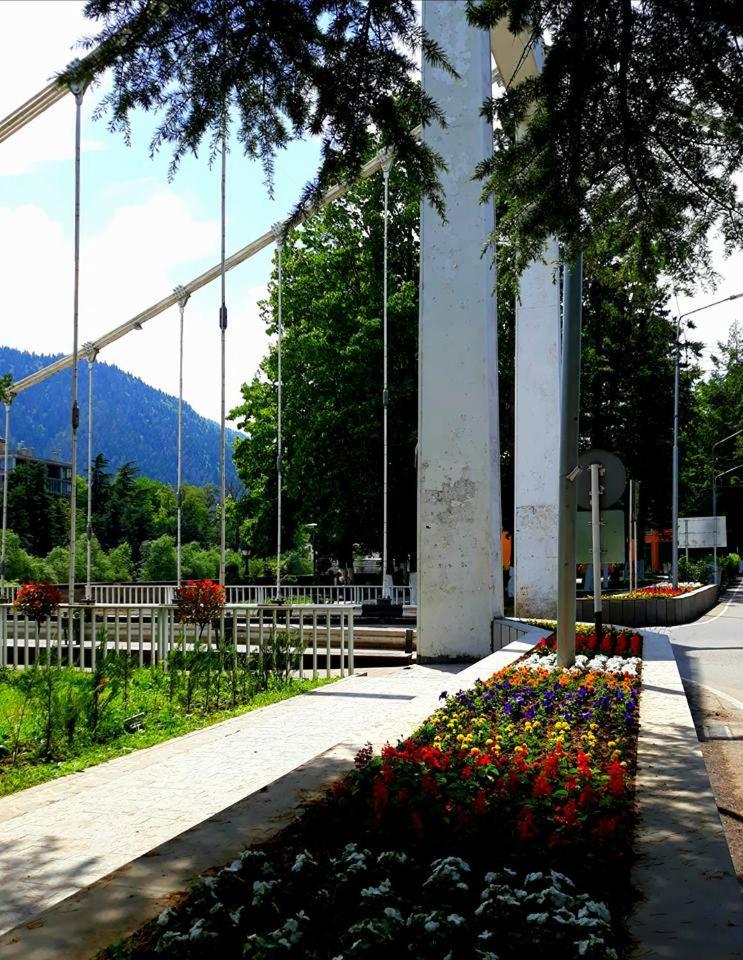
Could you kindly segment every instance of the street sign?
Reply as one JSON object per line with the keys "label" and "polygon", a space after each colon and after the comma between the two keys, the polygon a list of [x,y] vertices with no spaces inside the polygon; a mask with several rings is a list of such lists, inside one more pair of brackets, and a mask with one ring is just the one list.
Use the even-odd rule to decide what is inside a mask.
{"label": "street sign", "polygon": [[726,519],[724,515],[715,517],[690,517],[678,519],[678,539],[679,547],[694,549],[701,549],[717,547],[727,548]]}
{"label": "street sign", "polygon": [[599,502],[602,510],[606,510],[620,499],[626,486],[626,472],[621,460],[614,454],[597,448],[588,451],[580,456],[578,463],[582,470],[576,480],[578,506],[584,509],[591,509],[591,485],[590,464],[599,463],[602,468],[601,475],[601,485],[602,489]]}
{"label": "street sign", "polygon": [[[624,512],[620,510],[601,511],[601,563],[615,563],[620,564],[625,562],[625,529]],[[578,511],[577,516],[576,539],[576,564],[589,564],[593,561],[591,519],[591,513]]]}

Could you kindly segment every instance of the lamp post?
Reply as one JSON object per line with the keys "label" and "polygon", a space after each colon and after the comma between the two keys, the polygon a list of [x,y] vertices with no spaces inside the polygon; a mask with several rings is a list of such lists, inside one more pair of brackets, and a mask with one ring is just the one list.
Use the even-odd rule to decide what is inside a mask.
{"label": "lamp post", "polygon": [[672,481],[672,581],[674,589],[678,587],[678,491],[679,469],[678,440],[679,413],[680,371],[680,339],[681,321],[692,315],[729,301],[733,301],[743,296],[743,292],[737,293],[686,312],[679,314],[676,319],[674,371],[674,417],[673,440]]}
{"label": "lamp post", "polygon": [[718,574],[717,549],[717,479],[725,474],[738,470],[740,466],[716,475],[716,448],[722,444],[742,434],[743,434],[743,427],[729,435],[714,443],[712,447],[712,503],[714,530],[713,565],[715,583],[717,583]]}

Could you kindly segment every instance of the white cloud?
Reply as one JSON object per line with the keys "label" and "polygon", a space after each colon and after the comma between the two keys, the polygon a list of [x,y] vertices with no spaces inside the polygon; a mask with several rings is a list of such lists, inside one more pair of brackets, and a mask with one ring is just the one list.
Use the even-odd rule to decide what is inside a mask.
{"label": "white cloud", "polygon": [[[45,87],[56,74],[82,52],[74,48],[81,37],[92,32],[92,24],[82,16],[83,3],[78,0],[4,0],[0,5],[0,61],[3,81],[0,85],[0,117],[5,117]],[[72,97],[66,97],[0,146],[0,175],[9,176],[31,172],[43,168],[50,163],[70,159],[74,151],[74,102]],[[84,151],[105,149],[105,142],[86,133],[83,140]],[[84,109],[86,116],[92,109],[94,98],[88,96]]]}
{"label": "white cloud", "polygon": [[[218,222],[195,219],[185,199],[168,188],[155,191],[138,205],[116,209],[99,233],[83,236],[80,281],[80,343],[95,339],[167,295],[178,282],[186,282],[218,259]],[[38,352],[70,352],[72,339],[72,244],[61,225],[38,206],[26,205],[13,209],[0,207],[0,260],[4,267],[4,281],[0,297],[0,343]],[[194,294],[186,312],[185,397],[199,412],[216,419],[219,415],[219,375],[218,286],[213,284]],[[103,351],[101,359],[117,365],[170,394],[177,392],[177,357],[178,311],[175,307]],[[238,270],[227,278],[229,303],[227,405],[233,406],[240,400],[240,385],[258,365],[268,343],[257,318],[257,303],[265,294],[265,287],[247,287]]]}

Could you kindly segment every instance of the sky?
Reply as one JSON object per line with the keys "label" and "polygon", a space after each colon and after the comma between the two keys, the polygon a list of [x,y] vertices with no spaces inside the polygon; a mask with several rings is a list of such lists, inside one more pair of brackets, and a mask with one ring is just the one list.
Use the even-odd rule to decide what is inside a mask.
{"label": "sky", "polygon": [[[172,183],[167,181],[168,151],[150,159],[148,146],[153,120],[145,115],[135,120],[132,147],[106,129],[105,119],[94,122],[91,115],[102,94],[100,89],[87,92],[84,103],[81,219],[80,342],[94,339],[168,294],[176,284],[186,282],[219,260],[219,170],[210,170],[205,158],[186,158]],[[68,96],[0,146],[0,343],[37,352],[72,352],[72,283],[74,100]],[[78,38],[94,30],[82,15],[82,0],[1,0],[0,5],[0,118],[38,91],[73,58]],[[228,157],[227,254],[258,236],[291,210],[305,182],[315,174],[319,153],[316,142],[294,143],[277,158],[275,199],[269,199],[260,165],[241,156],[236,145]],[[252,377],[269,344],[258,316],[258,303],[265,294],[274,248],[269,248],[227,275],[228,317],[227,409],[240,402],[240,385]],[[219,416],[219,375],[218,284],[213,284],[194,294],[187,308],[184,372],[186,400],[199,412],[216,420]],[[173,308],[105,350],[102,357],[172,395],[177,393],[178,308]],[[678,297],[682,312],[743,290],[743,255],[725,261],[720,253],[715,259],[721,282],[716,290],[699,288],[692,297]],[[708,344],[706,357],[727,334],[732,319],[743,316],[743,299],[705,312],[697,318],[697,336]]]}
{"label": "sky", "polygon": [[[187,158],[172,182],[168,183],[169,152],[150,158],[148,145],[153,121],[145,115],[134,123],[132,147],[91,116],[104,88],[87,92],[83,105],[80,306],[80,343],[99,337],[219,261],[219,168],[209,169],[206,157]],[[74,99],[66,97],[0,146],[0,343],[36,352],[72,352],[72,324]],[[75,56],[75,43],[93,30],[82,14],[83,2],[71,0],[1,0],[0,5],[0,118],[40,90]],[[295,143],[277,158],[275,199],[269,199],[260,165],[241,156],[237,145],[228,156],[227,255],[251,241],[289,213],[306,181],[313,177],[319,156],[317,143]],[[273,253],[272,247],[227,274],[227,409],[240,402],[240,385],[251,378],[269,345],[256,306],[265,295]],[[184,367],[184,398],[201,414],[218,420],[220,347],[218,322],[219,290],[215,282],[193,295],[187,307]],[[174,395],[178,388],[178,310],[174,307],[103,351],[101,358]]]}

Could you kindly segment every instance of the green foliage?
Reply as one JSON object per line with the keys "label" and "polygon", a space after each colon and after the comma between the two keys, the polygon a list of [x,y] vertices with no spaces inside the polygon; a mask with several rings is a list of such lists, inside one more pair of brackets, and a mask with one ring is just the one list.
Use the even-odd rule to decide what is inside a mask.
{"label": "green foliage", "polygon": [[18,536],[24,548],[37,556],[43,556],[57,543],[64,538],[65,527],[69,515],[66,503],[63,499],[50,493],[47,487],[47,467],[42,462],[18,463],[8,477],[8,523]]}
{"label": "green foliage", "polygon": [[[284,543],[291,543],[301,523],[317,522],[316,552],[351,561],[354,542],[370,548],[381,546],[382,378],[382,178],[376,177],[361,184],[287,238],[283,253],[283,320]],[[417,428],[418,231],[420,186],[396,164],[390,177],[389,269],[390,553],[400,559],[415,553],[415,448]],[[235,443],[234,461],[248,494],[240,504],[242,515],[251,521],[241,527],[252,554],[270,558],[276,546],[276,350],[273,346],[252,382],[243,387],[243,404],[230,414],[247,436]],[[275,271],[266,303],[262,305],[262,318],[270,335],[276,332],[277,287]]]}
{"label": "green foliage", "polygon": [[[234,714],[264,706],[324,684],[325,680],[318,681],[287,679],[281,658],[272,661],[268,643],[263,657],[233,656],[233,648],[172,654],[170,670],[140,668],[124,652],[99,654],[94,672],[59,666],[54,659],[20,671],[0,670],[0,796],[193,730]],[[143,712],[143,729],[127,734],[125,719]],[[189,681],[191,685],[189,703],[187,699]],[[207,663],[210,685],[207,692]]]}
{"label": "green foliage", "polygon": [[522,264],[538,253],[547,237],[556,236],[573,251],[586,246],[612,219],[625,219],[634,225],[633,233],[638,251],[656,250],[666,262],[668,272],[687,280],[709,263],[708,231],[718,227],[729,245],[743,241],[743,219],[734,179],[743,162],[743,90],[740,83],[740,14],[734,2],[702,7],[688,0],[671,4],[658,0],[586,4],[583,0],[526,0],[471,0],[466,11],[476,25],[488,28],[505,18],[511,31],[525,31],[532,44],[543,46],[544,64],[540,75],[510,86],[486,106],[496,119],[494,154],[479,169],[488,196],[510,198],[499,228],[508,235]]}
{"label": "green foliage", "polygon": [[[641,257],[633,241],[633,225],[624,217],[606,226],[585,251],[581,388],[581,430],[584,446],[608,449],[620,456],[630,477],[641,482],[640,503],[641,523],[668,528],[671,522],[671,479],[675,324],[666,307],[671,292],[663,272],[663,260],[651,252]],[[693,365],[682,372],[680,399],[683,415],[689,408],[699,369]],[[688,351],[693,360],[702,345],[691,342]],[[650,436],[653,442],[642,442]]]}
{"label": "green foliage", "polygon": [[101,21],[98,35],[84,42],[91,51],[79,66],[67,69],[65,80],[75,77],[87,82],[111,69],[112,85],[97,110],[110,113],[110,128],[129,136],[130,115],[139,108],[159,115],[151,143],[152,152],[167,144],[173,151],[172,172],[185,154],[195,153],[205,140],[212,160],[225,130],[233,119],[237,137],[246,155],[261,159],[270,191],[276,152],[295,140],[309,136],[320,137],[322,160],[315,180],[305,188],[298,210],[316,201],[329,186],[356,175],[374,143],[374,130],[380,130],[409,166],[415,169],[431,202],[441,208],[442,199],[436,176],[439,157],[410,133],[412,125],[444,119],[440,110],[416,82],[416,53],[421,47],[430,61],[451,72],[443,52],[420,32],[415,0],[376,0],[372,4],[349,0],[210,0],[202,3],[152,4],[146,0],[87,0],[86,16]]}
{"label": "green foliage", "polygon": [[713,566],[711,557],[706,557],[694,559],[679,555],[679,580],[683,582],[690,583],[694,582],[704,584],[708,583],[711,579]]}
{"label": "green foliage", "polygon": [[143,542],[142,547],[141,579],[145,581],[175,581],[177,561],[175,539],[169,535],[163,535],[156,540]]}

